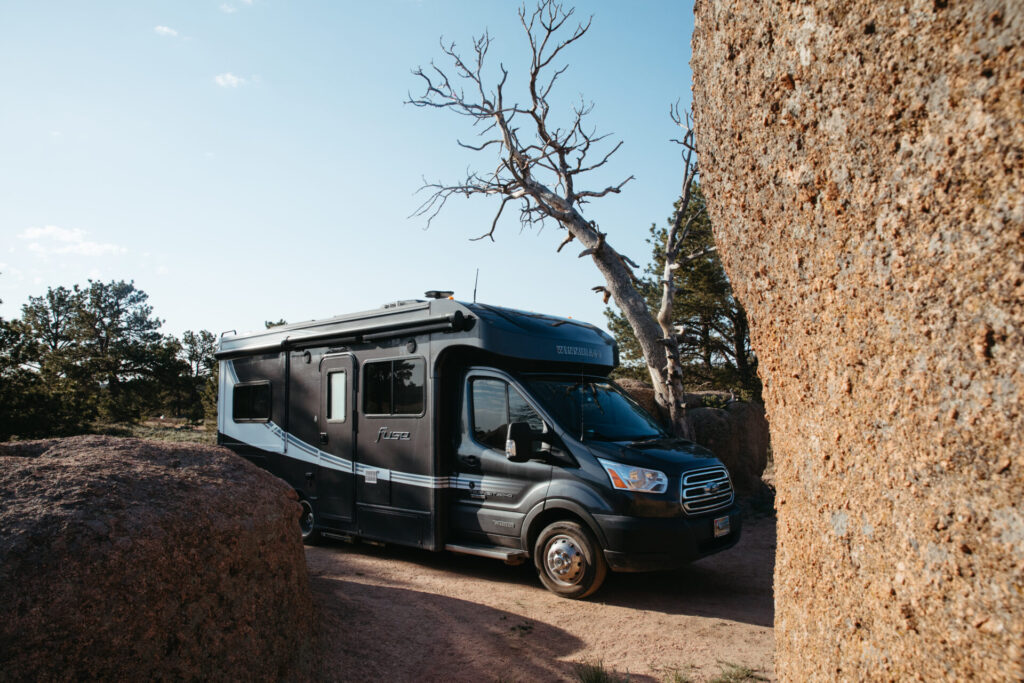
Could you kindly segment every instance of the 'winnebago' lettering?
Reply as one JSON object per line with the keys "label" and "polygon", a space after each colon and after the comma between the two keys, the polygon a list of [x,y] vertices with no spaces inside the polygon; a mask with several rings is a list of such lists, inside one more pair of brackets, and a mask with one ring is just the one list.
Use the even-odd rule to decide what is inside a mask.
{"label": "'winnebago' lettering", "polygon": [[406,431],[405,432],[389,431],[387,427],[381,427],[378,432],[376,442],[383,440],[410,440],[410,432]]}
{"label": "'winnebago' lettering", "polygon": [[600,359],[600,353],[592,348],[582,346],[560,345],[555,346],[556,351],[559,355],[570,356],[580,356],[592,359]]}

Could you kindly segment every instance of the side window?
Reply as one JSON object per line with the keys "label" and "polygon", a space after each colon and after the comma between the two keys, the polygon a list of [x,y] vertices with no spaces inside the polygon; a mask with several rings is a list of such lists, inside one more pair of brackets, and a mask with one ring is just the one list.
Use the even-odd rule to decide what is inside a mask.
{"label": "side window", "polygon": [[536,433],[543,432],[543,421],[517,390],[511,387],[504,381],[493,379],[474,379],[471,383],[473,437],[479,443],[498,450],[504,451],[509,422],[527,422]]}
{"label": "side window", "polygon": [[344,422],[346,418],[347,374],[345,371],[336,371],[328,373],[327,392],[327,410],[326,419],[330,422]]}
{"label": "side window", "polygon": [[504,450],[507,433],[507,412],[506,383],[498,380],[484,379],[472,380],[473,437],[481,444],[500,450]]}
{"label": "side window", "polygon": [[384,414],[390,412],[391,376],[391,362],[378,362],[364,364],[364,404],[363,409],[365,414]]}
{"label": "side window", "polygon": [[544,425],[543,421],[533,408],[531,407],[516,389],[509,387],[508,393],[509,403],[510,422],[524,422],[528,423],[533,431],[539,434],[543,431]]}
{"label": "side window", "polygon": [[269,382],[238,383],[233,387],[232,414],[234,422],[269,422],[271,415],[271,388]]}
{"label": "side window", "polygon": [[368,415],[418,415],[424,413],[425,397],[425,361],[421,358],[371,362],[364,364],[364,413]]}
{"label": "side window", "polygon": [[397,360],[392,362],[392,414],[417,415],[423,413],[425,400],[425,361],[421,359],[412,359],[408,360]]}

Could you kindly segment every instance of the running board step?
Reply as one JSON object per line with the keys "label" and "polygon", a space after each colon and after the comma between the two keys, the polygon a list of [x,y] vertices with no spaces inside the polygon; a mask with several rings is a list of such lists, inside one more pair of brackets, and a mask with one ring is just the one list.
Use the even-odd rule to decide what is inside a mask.
{"label": "running board step", "polygon": [[510,564],[520,564],[528,559],[528,554],[525,550],[496,546],[469,544],[446,544],[445,549],[452,552],[502,560]]}

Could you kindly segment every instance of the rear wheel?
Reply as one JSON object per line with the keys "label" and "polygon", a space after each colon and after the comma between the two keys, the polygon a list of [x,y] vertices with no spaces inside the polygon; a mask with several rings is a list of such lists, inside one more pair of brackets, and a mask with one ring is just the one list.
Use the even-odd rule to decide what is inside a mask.
{"label": "rear wheel", "polygon": [[299,521],[299,526],[303,543],[307,545],[317,545],[322,539],[320,531],[316,529],[315,523],[316,521],[314,510],[310,502],[303,497],[300,501],[300,505],[302,509]]}
{"label": "rear wheel", "polygon": [[560,596],[572,599],[581,599],[593,594],[603,582],[607,573],[607,565],[600,547],[591,532],[580,524],[572,521],[559,521],[549,525],[540,534],[534,547],[534,561],[540,578],[545,587]]}

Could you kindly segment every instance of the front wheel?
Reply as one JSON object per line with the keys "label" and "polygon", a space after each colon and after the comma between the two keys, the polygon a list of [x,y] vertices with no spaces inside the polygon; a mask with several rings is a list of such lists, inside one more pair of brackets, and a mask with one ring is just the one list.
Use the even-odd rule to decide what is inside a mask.
{"label": "front wheel", "polygon": [[592,594],[602,585],[607,573],[607,565],[601,549],[590,531],[578,523],[570,521],[559,521],[549,525],[540,534],[534,547],[534,561],[540,578],[545,587],[560,596],[572,599],[582,599]]}
{"label": "front wheel", "polygon": [[305,545],[316,545],[321,541],[322,537],[320,532],[315,525],[315,514],[311,504],[306,498],[300,499],[301,513],[299,520],[299,526],[302,540]]}

